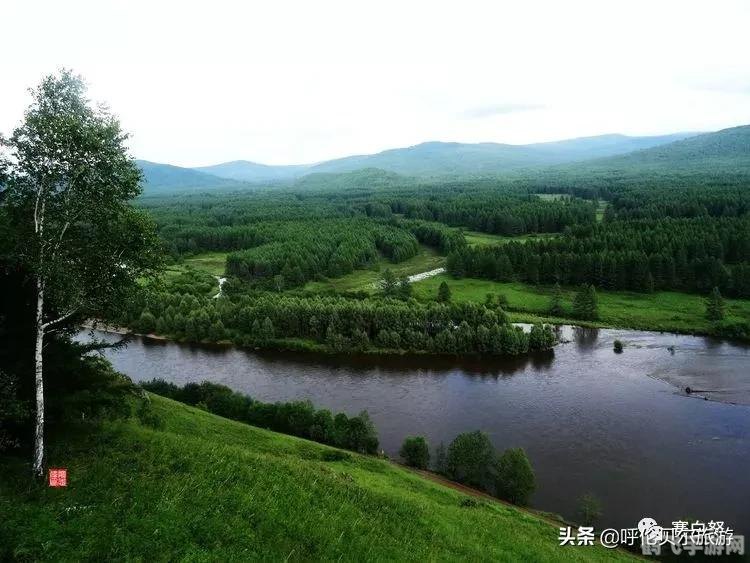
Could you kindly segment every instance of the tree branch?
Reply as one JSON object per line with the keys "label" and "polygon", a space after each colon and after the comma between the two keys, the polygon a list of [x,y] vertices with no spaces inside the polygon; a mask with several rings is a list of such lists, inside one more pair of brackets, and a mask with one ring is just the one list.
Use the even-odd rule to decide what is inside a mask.
{"label": "tree branch", "polygon": [[73,315],[73,314],[79,309],[75,308],[57,318],[47,322],[42,325],[42,330],[46,330],[48,327],[63,321]]}

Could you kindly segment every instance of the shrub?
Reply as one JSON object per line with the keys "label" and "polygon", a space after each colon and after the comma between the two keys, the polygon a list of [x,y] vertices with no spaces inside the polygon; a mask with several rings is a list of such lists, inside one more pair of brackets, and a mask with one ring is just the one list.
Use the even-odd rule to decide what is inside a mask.
{"label": "shrub", "polygon": [[495,465],[496,493],[498,497],[504,499],[521,506],[527,505],[536,486],[534,473],[529,460],[523,448],[512,448],[505,451],[497,460]]}
{"label": "shrub", "polygon": [[492,480],[492,469],[495,452],[487,434],[480,431],[460,434],[449,444],[446,461],[446,473],[449,478],[459,482],[489,490]]}
{"label": "shrub", "polygon": [[399,455],[403,458],[407,465],[421,469],[425,469],[428,467],[430,456],[428,444],[424,437],[420,436],[412,436],[405,439],[399,453]]}
{"label": "shrub", "polygon": [[613,344],[613,349],[615,353],[619,354],[623,352],[623,343],[619,340],[615,340]]}

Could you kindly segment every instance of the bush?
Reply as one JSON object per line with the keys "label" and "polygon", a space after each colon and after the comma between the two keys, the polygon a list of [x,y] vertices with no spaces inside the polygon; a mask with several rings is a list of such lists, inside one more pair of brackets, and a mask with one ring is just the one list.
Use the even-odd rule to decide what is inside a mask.
{"label": "bush", "polygon": [[420,436],[412,436],[405,439],[401,448],[399,454],[404,460],[407,465],[421,469],[428,468],[430,456],[428,444],[424,437]]}
{"label": "bush", "polygon": [[495,451],[487,434],[480,431],[460,434],[449,444],[446,461],[446,473],[449,478],[458,482],[487,490],[491,488],[493,463],[495,456]]}
{"label": "bush", "polygon": [[495,465],[496,493],[498,497],[521,506],[527,505],[536,486],[534,473],[529,460],[523,448],[512,448],[505,451],[497,460]]}
{"label": "bush", "polygon": [[615,340],[613,344],[613,349],[615,353],[619,354],[623,352],[623,343],[619,340]]}

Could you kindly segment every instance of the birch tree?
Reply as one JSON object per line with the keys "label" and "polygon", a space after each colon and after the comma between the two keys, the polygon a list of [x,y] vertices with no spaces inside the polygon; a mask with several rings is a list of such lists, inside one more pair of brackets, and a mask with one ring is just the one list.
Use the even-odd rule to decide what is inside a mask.
{"label": "birch tree", "polygon": [[147,274],[159,262],[154,225],[128,203],[140,193],[140,172],[124,146],[127,136],[105,106],[94,106],[87,98],[85,83],[68,70],[44,78],[38,87],[31,90],[32,102],[25,113],[23,121],[6,142],[8,167],[3,203],[17,232],[17,257],[35,288],[34,339],[35,416],[33,470],[40,477],[44,471],[44,345],[50,334],[64,331],[81,319],[100,316],[127,296],[140,276]]}

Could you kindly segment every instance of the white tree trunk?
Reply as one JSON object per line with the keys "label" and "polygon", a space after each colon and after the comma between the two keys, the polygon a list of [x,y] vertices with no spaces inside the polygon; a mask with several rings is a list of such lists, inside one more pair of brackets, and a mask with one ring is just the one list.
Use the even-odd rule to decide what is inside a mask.
{"label": "white tree trunk", "polygon": [[34,474],[40,477],[44,474],[44,397],[43,374],[43,349],[45,328],[43,318],[44,294],[44,286],[41,278],[37,278],[36,334],[35,355],[35,377],[36,399],[35,433],[34,440],[34,457],[33,470]]}

